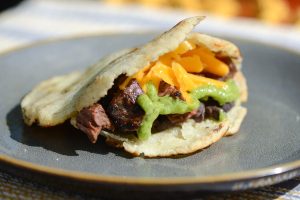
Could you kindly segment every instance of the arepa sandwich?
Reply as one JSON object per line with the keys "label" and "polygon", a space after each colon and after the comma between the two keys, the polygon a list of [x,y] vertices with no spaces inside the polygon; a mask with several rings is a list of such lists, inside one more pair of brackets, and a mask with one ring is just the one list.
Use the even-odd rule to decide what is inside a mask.
{"label": "arepa sandwich", "polygon": [[242,107],[241,103],[247,101],[247,88],[246,81],[241,71],[242,58],[239,50],[234,44],[218,38],[191,31],[204,17],[192,17],[179,22],[176,26],[146,44],[136,48],[123,50],[104,57],[100,61],[83,72],[76,72],[66,75],[54,77],[39,84],[28,94],[24,98],[21,103],[24,121],[28,125],[37,124],[43,127],[55,126],[69,120],[73,126],[86,134],[93,144],[102,136],[108,144],[119,147],[136,156],[141,155],[148,157],[163,157],[181,154],[188,154],[209,146],[223,137],[237,132],[246,114],[246,108]]}

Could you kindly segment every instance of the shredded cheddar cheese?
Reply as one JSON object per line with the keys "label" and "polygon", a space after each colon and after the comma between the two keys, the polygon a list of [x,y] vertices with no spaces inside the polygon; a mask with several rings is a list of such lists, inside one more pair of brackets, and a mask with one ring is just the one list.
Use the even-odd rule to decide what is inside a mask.
{"label": "shredded cheddar cheese", "polygon": [[204,65],[204,70],[205,72],[209,72],[216,75],[221,76],[228,74],[229,70],[228,66],[227,65],[216,58],[215,58],[214,54],[211,53],[206,51],[201,48],[193,50],[189,53],[192,55],[198,55],[201,59],[205,66]]}
{"label": "shredded cheddar cheese", "polygon": [[201,61],[199,56],[195,55],[191,56],[183,57],[177,61],[186,71],[190,72],[199,73],[203,71],[204,67],[202,61]]}
{"label": "shredded cheddar cheese", "polygon": [[197,46],[188,41],[184,41],[179,45],[177,49],[162,56],[156,61],[150,64],[139,71],[135,74],[129,77],[120,85],[120,89],[125,89],[126,86],[131,79],[136,79],[141,86],[144,91],[146,91],[146,84],[151,81],[158,90],[160,81],[164,81],[170,85],[176,87],[181,93],[186,101],[188,102],[190,98],[189,94],[192,90],[196,89],[201,86],[206,85],[213,85],[221,88],[226,85],[224,82],[216,80],[193,74],[192,73],[208,72],[220,76],[224,76],[229,73],[229,69],[227,65],[216,58],[215,57],[214,53],[210,51],[205,47]]}

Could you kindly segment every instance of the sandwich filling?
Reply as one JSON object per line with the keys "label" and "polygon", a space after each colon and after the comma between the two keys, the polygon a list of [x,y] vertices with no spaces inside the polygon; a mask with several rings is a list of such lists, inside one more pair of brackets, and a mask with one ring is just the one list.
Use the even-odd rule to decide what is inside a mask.
{"label": "sandwich filling", "polygon": [[153,134],[179,124],[189,119],[194,119],[197,123],[207,119],[221,121],[226,118],[226,113],[233,107],[235,102],[239,97],[239,89],[235,82],[232,78],[237,71],[236,67],[230,57],[212,52],[204,46],[195,45],[191,42],[186,40],[180,44],[177,49],[159,57],[156,61],[151,63],[135,74],[129,77],[121,75],[116,79],[113,86],[108,92],[106,96],[102,98],[95,104],[80,111],[76,119],[76,126],[88,135],[89,139],[94,143],[97,139],[102,129],[113,132],[131,132],[136,133],[137,137],[142,140],[148,139]]}

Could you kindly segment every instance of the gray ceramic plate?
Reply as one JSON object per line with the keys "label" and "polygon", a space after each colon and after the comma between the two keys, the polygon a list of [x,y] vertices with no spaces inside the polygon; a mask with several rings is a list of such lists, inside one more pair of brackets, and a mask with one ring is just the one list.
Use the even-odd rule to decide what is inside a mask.
{"label": "gray ceramic plate", "polygon": [[83,69],[87,66],[94,63],[104,55],[123,48],[132,47],[143,43],[153,38],[154,34],[130,34],[126,35],[108,35],[77,38],[42,43],[13,51],[0,55],[0,154],[1,167],[5,170],[25,176],[54,183],[65,183],[83,188],[100,188],[102,192],[111,190],[120,192],[135,191],[180,192],[239,190],[273,184],[299,175],[300,163],[300,108],[299,104],[300,96],[300,57],[295,53],[282,49],[244,40],[229,39],[239,46],[244,56],[244,66],[243,70],[248,80],[250,98],[247,104],[248,114],[238,134],[224,138],[219,142],[200,152],[184,157],[153,159],[133,158],[122,151],[105,146],[101,140],[96,144],[91,144],[85,135],[77,131],[68,124],[52,128],[27,127],[23,124],[19,104],[21,99],[37,83],[52,76]]}

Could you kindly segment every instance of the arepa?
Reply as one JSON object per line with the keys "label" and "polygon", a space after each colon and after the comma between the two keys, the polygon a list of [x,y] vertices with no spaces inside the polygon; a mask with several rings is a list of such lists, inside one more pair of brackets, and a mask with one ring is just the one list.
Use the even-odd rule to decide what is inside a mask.
{"label": "arepa", "polygon": [[[96,142],[99,134],[105,137],[108,144],[121,147],[134,155],[143,155],[147,157],[162,157],[181,154],[188,154],[204,148],[214,143],[224,136],[233,134],[237,132],[246,114],[246,108],[241,106],[241,102],[247,101],[247,88],[246,81],[241,71],[241,64],[242,60],[239,49],[233,44],[227,41],[203,34],[190,32],[204,17],[192,17],[182,21],[168,31],[151,41],[140,47],[121,51],[101,59],[98,64],[92,66],[84,72],[76,72],[63,76],[55,77],[38,84],[23,100],[21,105],[25,122],[29,125],[36,123],[42,126],[54,126],[70,119],[73,126],[85,132],[92,142]],[[171,126],[153,132],[153,123],[159,124],[158,116],[166,117],[170,122]],[[176,91],[176,95],[169,93],[162,96],[159,89],[162,83]],[[128,96],[127,91],[132,92],[133,96]],[[186,119],[178,123],[183,115]],[[120,102],[125,104],[118,107]],[[129,86],[134,82],[134,87]],[[201,121],[199,117],[201,113]]]}

